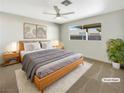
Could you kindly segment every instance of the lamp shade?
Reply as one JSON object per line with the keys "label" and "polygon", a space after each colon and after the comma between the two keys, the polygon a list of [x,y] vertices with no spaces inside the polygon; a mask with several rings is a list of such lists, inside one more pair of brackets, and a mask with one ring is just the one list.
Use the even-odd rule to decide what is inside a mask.
{"label": "lamp shade", "polygon": [[6,46],[5,51],[10,52],[18,51],[17,50],[17,42],[12,42],[10,43]]}
{"label": "lamp shade", "polygon": [[58,46],[59,45],[59,41],[58,40],[54,40],[53,42],[52,40],[52,45],[54,46]]}

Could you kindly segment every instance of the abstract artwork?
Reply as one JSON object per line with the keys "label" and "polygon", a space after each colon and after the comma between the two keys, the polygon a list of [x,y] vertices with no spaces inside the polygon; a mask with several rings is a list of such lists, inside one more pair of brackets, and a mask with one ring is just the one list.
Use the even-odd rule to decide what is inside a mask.
{"label": "abstract artwork", "polygon": [[47,39],[47,27],[42,25],[33,24],[29,23],[24,23],[24,39]]}
{"label": "abstract artwork", "polygon": [[38,39],[46,39],[47,37],[46,38],[47,34],[46,31],[47,33],[47,27],[46,26],[38,25],[37,26],[37,31],[36,29],[37,33],[36,35]]}
{"label": "abstract artwork", "polygon": [[36,25],[27,23],[25,23],[24,26],[24,39],[36,39]]}

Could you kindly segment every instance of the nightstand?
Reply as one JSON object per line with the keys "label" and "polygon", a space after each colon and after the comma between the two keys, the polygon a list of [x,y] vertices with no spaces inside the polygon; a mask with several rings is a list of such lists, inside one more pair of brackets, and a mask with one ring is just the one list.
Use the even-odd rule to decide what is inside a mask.
{"label": "nightstand", "polygon": [[57,46],[53,46],[54,48],[63,49],[64,49],[64,46],[59,45]]}
{"label": "nightstand", "polygon": [[4,64],[3,62],[2,66],[6,66],[14,64],[19,63],[19,53],[13,52],[11,53],[5,53],[2,55],[3,61],[4,59]]}

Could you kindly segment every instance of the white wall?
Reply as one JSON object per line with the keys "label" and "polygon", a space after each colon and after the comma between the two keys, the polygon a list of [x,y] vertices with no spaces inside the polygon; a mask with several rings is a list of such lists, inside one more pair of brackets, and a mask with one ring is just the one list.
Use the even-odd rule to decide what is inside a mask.
{"label": "white wall", "polygon": [[[0,50],[4,49],[7,44],[14,41],[18,41],[23,39],[23,23],[26,22],[37,24],[46,25],[48,26],[48,39],[55,40],[61,38],[62,42],[63,42],[66,49],[71,50],[75,52],[78,52],[83,53],[84,56],[100,60],[107,62],[108,62],[108,60],[106,52],[106,41],[111,38],[124,38],[124,10],[120,11],[119,11],[103,15],[89,18],[76,21],[61,25],[60,29],[59,26],[59,25],[52,23],[38,20],[24,17],[13,15],[5,13],[0,13]],[[83,25],[88,24],[97,23],[100,22],[102,23],[102,41],[73,41],[75,40],[71,41],[69,39],[68,26],[73,25]],[[59,32],[59,30],[61,30],[60,34]],[[60,38],[59,36],[60,35]]]}
{"label": "white wall", "polygon": [[5,13],[0,13],[0,24],[1,22],[0,27],[0,50],[7,46],[7,44],[14,41],[18,41],[23,39],[23,24],[24,22],[36,24],[42,25],[46,25],[48,30],[47,31],[47,36],[48,38],[46,39],[51,40],[58,40],[59,38],[59,25],[57,24],[52,23],[39,20],[29,18],[18,16]]}
{"label": "white wall", "polygon": [[[23,26],[24,22],[36,24],[42,25],[46,25],[48,30],[47,31],[47,39],[50,40],[59,40],[59,31],[60,29],[58,24],[56,24],[49,22],[38,20],[24,17],[10,14],[5,13],[1,13],[0,11],[0,54],[1,56],[1,51],[3,51],[8,44],[15,41],[23,40]],[[0,57],[0,64],[2,60],[1,59]]]}
{"label": "white wall", "polygon": [[[120,10],[122,11],[119,11],[103,15],[89,18],[76,21],[64,24],[61,27],[61,32],[60,34],[61,40],[64,44],[66,49],[76,52],[79,52],[83,54],[84,56],[95,59],[107,62],[109,62],[107,57],[106,48],[106,41],[107,41],[112,38],[123,38],[124,40],[124,10]],[[77,40],[69,40],[69,35],[68,26],[73,25],[80,25],[91,24],[93,23],[101,23],[102,25],[102,41],[93,41]]]}

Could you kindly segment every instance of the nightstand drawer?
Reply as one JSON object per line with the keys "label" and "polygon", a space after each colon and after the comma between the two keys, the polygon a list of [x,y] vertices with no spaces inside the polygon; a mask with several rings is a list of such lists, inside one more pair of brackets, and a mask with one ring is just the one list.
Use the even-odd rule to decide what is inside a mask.
{"label": "nightstand drawer", "polygon": [[3,57],[5,59],[12,58],[19,57],[19,54],[17,53],[7,53],[9,54],[4,54]]}
{"label": "nightstand drawer", "polygon": [[4,62],[2,65],[2,66],[6,66],[14,64],[19,63],[19,53],[15,52],[11,53],[5,53],[2,55]]}

